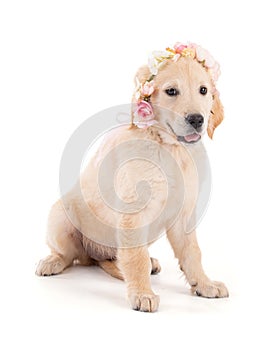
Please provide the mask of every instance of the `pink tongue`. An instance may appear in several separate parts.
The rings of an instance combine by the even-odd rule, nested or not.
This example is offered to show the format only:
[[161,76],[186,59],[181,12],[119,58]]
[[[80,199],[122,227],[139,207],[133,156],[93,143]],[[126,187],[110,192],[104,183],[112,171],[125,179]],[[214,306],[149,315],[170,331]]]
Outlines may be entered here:
[[184,136],[185,141],[190,142],[197,141],[200,137],[200,135],[196,133],[195,133],[188,135]]

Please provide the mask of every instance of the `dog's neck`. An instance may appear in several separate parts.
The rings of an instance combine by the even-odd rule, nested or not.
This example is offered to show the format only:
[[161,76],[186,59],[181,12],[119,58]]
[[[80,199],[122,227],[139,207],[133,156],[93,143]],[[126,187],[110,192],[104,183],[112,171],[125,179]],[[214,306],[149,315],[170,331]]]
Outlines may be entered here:
[[201,140],[196,143],[190,143],[192,144],[187,143],[183,144],[178,141],[175,135],[168,131],[163,128],[156,125],[148,128],[147,127],[146,131],[151,138],[160,143],[174,146],[178,146],[183,145],[189,149],[196,149],[198,145],[202,145],[202,144]]
[[151,126],[144,130],[144,131],[148,136],[150,138],[153,140],[157,141],[158,143],[172,145],[179,145],[179,143],[176,138],[175,135],[173,135],[166,130],[156,125],[155,126]]

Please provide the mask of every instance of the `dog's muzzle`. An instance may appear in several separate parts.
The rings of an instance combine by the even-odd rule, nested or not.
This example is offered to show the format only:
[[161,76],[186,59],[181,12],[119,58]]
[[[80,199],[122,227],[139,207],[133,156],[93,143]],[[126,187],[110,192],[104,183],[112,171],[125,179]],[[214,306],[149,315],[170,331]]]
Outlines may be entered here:
[[200,114],[188,114],[185,118],[185,120],[195,131],[196,132],[193,132],[184,136],[180,136],[176,135],[179,142],[194,143],[195,143],[201,139],[200,131],[201,132],[202,131],[202,127],[204,123],[204,117]]
[[[167,122],[168,127],[169,127],[172,132],[176,137],[178,141],[179,142],[192,144],[198,142],[201,138],[200,131],[202,131],[202,126],[204,122],[204,117],[199,114],[190,114],[185,117],[185,121],[190,125],[190,128],[191,132],[183,136],[176,134],[176,133],[171,125]],[[193,131],[194,128],[194,133]]]

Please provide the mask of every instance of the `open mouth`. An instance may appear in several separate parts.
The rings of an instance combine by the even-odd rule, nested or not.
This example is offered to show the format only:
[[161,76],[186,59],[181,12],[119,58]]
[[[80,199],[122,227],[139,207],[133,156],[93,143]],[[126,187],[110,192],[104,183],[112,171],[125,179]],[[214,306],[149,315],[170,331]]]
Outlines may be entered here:
[[180,142],[193,143],[195,143],[201,139],[201,135],[200,135],[196,133],[194,133],[184,136],[177,136],[177,140]]
[[201,135],[195,132],[191,134],[183,136],[180,136],[175,133],[173,129],[169,123],[167,123],[168,126],[173,133],[176,137],[179,142],[191,143],[195,143],[199,141],[201,139]]

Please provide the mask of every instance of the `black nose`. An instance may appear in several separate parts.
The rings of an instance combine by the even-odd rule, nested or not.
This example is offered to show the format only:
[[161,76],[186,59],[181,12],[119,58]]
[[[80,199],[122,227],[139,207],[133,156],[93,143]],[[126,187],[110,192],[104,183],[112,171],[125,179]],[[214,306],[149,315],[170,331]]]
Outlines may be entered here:
[[192,127],[198,131],[202,126],[204,122],[204,117],[200,114],[189,114],[188,116],[187,114],[186,120]]

